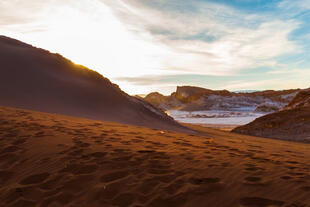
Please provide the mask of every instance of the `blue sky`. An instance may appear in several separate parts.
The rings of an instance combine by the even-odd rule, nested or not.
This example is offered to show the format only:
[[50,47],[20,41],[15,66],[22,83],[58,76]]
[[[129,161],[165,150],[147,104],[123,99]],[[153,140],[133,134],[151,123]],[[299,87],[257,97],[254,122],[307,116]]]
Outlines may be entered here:
[[132,0],[128,1],[116,0],[42,0],[23,1],[15,0],[2,0],[0,4],[0,33],[28,42],[36,46],[45,48],[53,52],[58,52],[77,63],[93,68],[119,85],[122,89],[131,94],[143,94],[155,91],[168,94],[174,91],[177,85],[188,85],[199,86],[213,89],[248,90],[301,88],[310,88],[310,0],[219,0],[215,1],[207,0]]

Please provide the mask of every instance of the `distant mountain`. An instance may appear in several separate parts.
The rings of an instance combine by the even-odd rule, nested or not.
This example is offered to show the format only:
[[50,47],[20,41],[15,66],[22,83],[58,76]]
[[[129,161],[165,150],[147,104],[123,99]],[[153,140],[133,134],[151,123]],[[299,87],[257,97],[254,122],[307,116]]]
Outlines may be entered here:
[[240,93],[232,92],[225,90],[212,90],[203,88],[188,86],[178,86],[176,91],[169,96],[165,96],[156,92],[148,94],[144,99],[149,102],[155,106],[164,110],[170,110],[172,109],[190,111],[213,110],[228,110],[243,109],[254,110],[258,112],[271,112],[279,110],[290,102],[300,90],[296,89],[279,91],[268,90],[266,91],[246,92]]
[[262,137],[283,139],[288,140],[310,142],[310,89],[306,89],[299,92],[288,105],[278,112],[274,113],[261,117],[246,125],[235,128],[232,132],[238,133],[256,136]]
[[83,66],[77,65],[58,54],[53,54],[45,50],[36,48],[20,41],[3,36],[0,36],[0,105],[40,111],[43,112],[55,113],[92,119],[108,121],[165,129],[182,130],[187,130],[177,123],[162,111],[157,109],[150,104],[137,98],[128,95],[120,90],[118,86],[112,83],[98,73]]

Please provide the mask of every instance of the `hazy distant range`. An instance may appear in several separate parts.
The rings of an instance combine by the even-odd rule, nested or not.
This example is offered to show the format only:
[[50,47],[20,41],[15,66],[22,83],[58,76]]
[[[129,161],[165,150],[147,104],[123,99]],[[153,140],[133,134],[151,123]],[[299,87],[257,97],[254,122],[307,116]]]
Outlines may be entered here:
[[280,91],[266,90],[267,91],[250,90],[244,90],[231,92],[226,90],[212,90],[198,87],[188,86],[178,86],[175,92],[168,96],[165,96],[157,92],[154,92],[144,96],[139,96],[144,100],[148,101],[155,106],[161,109],[178,121],[185,123],[203,124],[222,125],[243,125],[253,121],[257,118],[262,116],[279,110],[287,105],[296,95],[301,89],[284,90]]

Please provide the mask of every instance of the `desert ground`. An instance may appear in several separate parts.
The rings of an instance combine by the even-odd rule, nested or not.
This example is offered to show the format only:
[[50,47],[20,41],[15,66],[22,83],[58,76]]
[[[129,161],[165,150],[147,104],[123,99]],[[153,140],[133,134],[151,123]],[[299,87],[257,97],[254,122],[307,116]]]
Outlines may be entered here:
[[310,205],[310,145],[302,143],[284,141],[239,135],[214,129],[210,129],[198,126],[192,126],[199,134],[187,134],[106,122],[96,121],[54,114],[43,113],[10,108],[0,107],[0,206],[43,207],[68,206],[72,207],[85,206],[124,207],[128,206],[135,207],[147,206],[154,207],[174,206],[197,207],[275,207],[279,206],[290,207],[305,207]]
[[[207,128],[218,129],[224,131],[228,131],[228,132],[233,130],[235,128],[239,126],[240,125],[224,124],[194,124],[200,126]],[[186,124],[182,123],[185,125],[189,125],[187,126],[193,127],[193,126],[189,124]]]

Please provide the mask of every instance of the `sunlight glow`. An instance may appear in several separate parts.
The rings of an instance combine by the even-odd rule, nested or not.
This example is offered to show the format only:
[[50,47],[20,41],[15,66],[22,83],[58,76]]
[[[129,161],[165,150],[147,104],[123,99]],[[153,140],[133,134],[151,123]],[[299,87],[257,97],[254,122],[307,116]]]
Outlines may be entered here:
[[[4,34],[32,44],[39,47],[45,48],[53,52],[57,52],[70,59],[74,62],[96,70],[105,76],[111,79],[119,77],[141,76],[147,74],[158,74],[161,67],[156,58],[165,55],[168,49],[152,43],[143,39],[151,37],[138,38],[128,31],[111,12],[111,10],[100,1],[87,1],[83,0],[74,6],[63,4],[61,7],[57,6],[57,10],[51,9],[45,12],[35,25],[44,25],[43,30],[35,31],[27,33],[18,33],[4,32]],[[134,86],[123,84],[123,89],[135,91]],[[53,15],[49,14],[53,11]]]
[[[284,1],[273,9],[285,16],[265,15],[259,11],[251,14],[225,4],[206,1],[189,1],[183,2],[175,0],[160,1],[120,0],[33,0],[29,1],[13,0],[1,0],[0,5],[0,34],[8,36],[64,56],[77,64],[83,65],[97,71],[117,84],[126,92],[132,94],[139,94],[157,91],[168,94],[175,90],[176,85],[188,84],[219,89],[224,87],[228,89],[249,89],[243,87],[255,87],[255,89],[282,89],[295,86],[308,87],[308,81],[302,74],[309,71],[310,66],[307,48],[310,48],[309,41],[310,36],[303,34],[294,39],[293,32],[302,30],[303,20],[288,16],[287,9],[301,12],[305,10],[301,3],[294,7],[287,7],[289,1]],[[286,81],[291,78],[286,71],[293,71],[298,68],[299,73],[293,73],[294,81]],[[226,77],[225,81],[218,84],[217,78]],[[202,76],[190,82],[190,77],[195,75]],[[209,77],[208,82],[203,80],[203,76]],[[286,72],[276,74],[278,70]],[[181,80],[180,76],[189,78]]]

